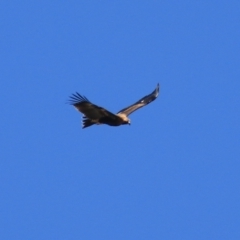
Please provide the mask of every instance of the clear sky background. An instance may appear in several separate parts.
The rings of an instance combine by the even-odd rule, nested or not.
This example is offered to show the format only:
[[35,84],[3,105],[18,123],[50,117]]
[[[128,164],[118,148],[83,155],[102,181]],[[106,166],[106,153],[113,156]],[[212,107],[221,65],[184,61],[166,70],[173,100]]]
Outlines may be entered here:
[[[19,239],[58,239],[108,240],[209,239],[240,239],[240,33],[240,1],[180,1],[176,0],[164,1],[74,1],[24,1],[2,1],[0,5],[0,78],[1,82],[0,189],[0,240]],[[158,82],[161,86],[161,92],[156,101],[130,115],[132,126],[111,127],[106,125],[81,129],[81,115],[71,106],[66,103],[70,95],[76,91],[86,96],[90,101],[115,113],[153,91]]]

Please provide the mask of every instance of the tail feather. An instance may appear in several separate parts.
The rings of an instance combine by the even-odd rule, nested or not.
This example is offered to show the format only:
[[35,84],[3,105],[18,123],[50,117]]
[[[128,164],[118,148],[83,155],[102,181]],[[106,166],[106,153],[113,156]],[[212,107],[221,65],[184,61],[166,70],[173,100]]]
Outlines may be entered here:
[[87,118],[83,118],[82,123],[83,124],[82,127],[83,129],[87,127],[92,126],[94,123],[95,125],[95,123],[91,121],[91,120]]

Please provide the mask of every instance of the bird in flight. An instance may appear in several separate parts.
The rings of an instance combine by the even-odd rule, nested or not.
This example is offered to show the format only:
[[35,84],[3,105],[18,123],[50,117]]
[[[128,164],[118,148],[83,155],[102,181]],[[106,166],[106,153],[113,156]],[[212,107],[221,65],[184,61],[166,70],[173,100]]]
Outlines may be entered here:
[[128,117],[130,114],[140,108],[145,106],[153,101],[158,97],[159,91],[159,84],[157,84],[157,86],[155,90],[151,93],[150,94],[145,96],[135,103],[121,110],[116,114],[113,113],[103,108],[92,103],[85,97],[81,95],[77,92],[71,96],[70,97],[69,103],[72,105],[80,112],[84,115],[83,117],[82,124],[82,128],[86,128],[94,124],[100,125],[98,124],[106,124],[112,126],[118,126],[126,124],[130,124],[130,120]]

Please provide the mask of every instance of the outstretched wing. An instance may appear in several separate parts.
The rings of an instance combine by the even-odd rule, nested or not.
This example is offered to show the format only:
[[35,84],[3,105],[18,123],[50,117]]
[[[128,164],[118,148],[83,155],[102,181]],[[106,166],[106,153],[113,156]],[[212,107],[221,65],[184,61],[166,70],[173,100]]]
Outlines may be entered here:
[[155,90],[150,94],[140,99],[140,100],[133,104],[119,111],[118,114],[120,113],[121,114],[125,114],[127,116],[138,109],[144,106],[145,106],[153,101],[158,97],[159,91],[159,84],[157,84],[157,86]]
[[113,121],[117,119],[119,117],[105,109],[96,105],[91,103],[86,97],[82,96],[78,93],[77,92],[71,96],[70,97],[69,103],[72,105],[85,116],[85,121],[87,117],[87,119],[92,120],[94,120],[90,122],[98,123],[102,122],[99,120],[104,119],[108,119]]

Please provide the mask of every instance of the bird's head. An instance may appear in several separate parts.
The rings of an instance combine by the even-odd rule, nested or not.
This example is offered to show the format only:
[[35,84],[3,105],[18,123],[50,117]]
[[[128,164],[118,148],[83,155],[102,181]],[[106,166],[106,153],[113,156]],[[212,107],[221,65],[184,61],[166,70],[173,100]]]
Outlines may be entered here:
[[126,119],[123,124],[126,124],[131,125],[131,123],[130,119]]
[[127,116],[126,114],[118,113],[117,116],[119,116],[122,120],[122,124],[126,124],[130,125],[130,120]]

